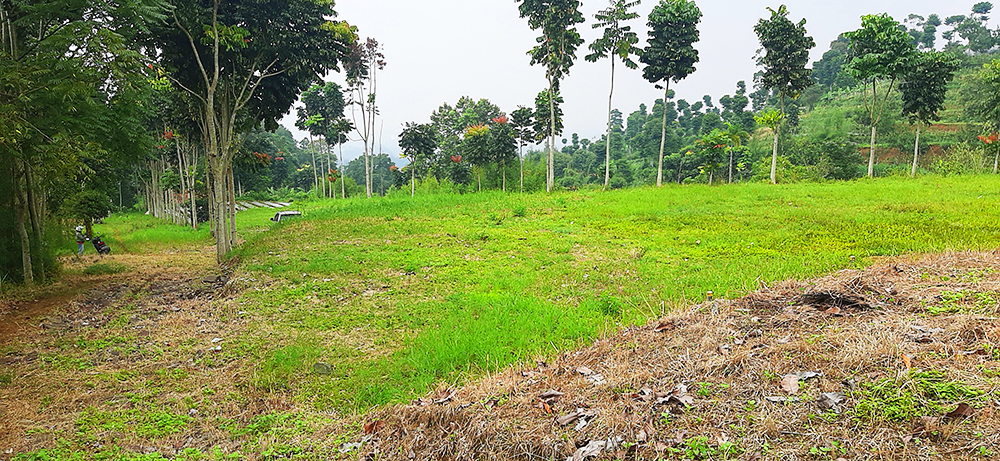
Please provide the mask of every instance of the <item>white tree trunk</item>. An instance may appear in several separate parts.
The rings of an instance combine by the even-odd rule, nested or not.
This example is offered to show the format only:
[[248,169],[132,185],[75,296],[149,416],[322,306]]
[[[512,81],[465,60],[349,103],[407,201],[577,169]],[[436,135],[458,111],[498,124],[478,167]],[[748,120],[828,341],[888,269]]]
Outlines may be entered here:
[[874,167],[876,159],[876,127],[874,123],[872,124],[871,130],[870,147],[870,151],[868,167],[867,176],[872,178],[874,175]]
[[770,179],[772,184],[777,184],[776,177],[776,173],[777,159],[778,149],[780,130],[780,122],[775,125],[774,134],[770,175]]
[[916,124],[916,135],[915,140],[913,161],[911,171],[911,178],[915,177],[917,171],[918,165],[919,146],[921,122],[918,120]]
[[663,102],[660,149],[659,150],[659,158],[657,176],[657,187],[662,187],[663,167],[663,163],[665,143],[666,121],[667,117],[666,114],[669,91],[669,79],[664,81],[664,86],[665,90]]
[[[611,87],[609,95],[608,114],[608,123],[606,133],[606,157],[604,185],[604,189],[609,188],[610,176],[610,138],[612,126],[613,95],[614,91],[615,63],[615,53],[610,53],[611,67]],[[664,99],[664,104],[667,102]],[[666,108],[665,104],[664,109]]]

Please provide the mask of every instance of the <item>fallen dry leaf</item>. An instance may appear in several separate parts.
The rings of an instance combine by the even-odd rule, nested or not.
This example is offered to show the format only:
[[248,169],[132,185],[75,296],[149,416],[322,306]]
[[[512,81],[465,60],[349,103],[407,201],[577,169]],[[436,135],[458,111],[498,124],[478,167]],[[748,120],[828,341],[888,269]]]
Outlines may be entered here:
[[585,446],[577,450],[567,461],[582,461],[590,457],[595,457],[599,455],[606,445],[606,441],[591,441]]
[[662,322],[656,326],[653,330],[655,332],[663,332],[673,330],[676,326],[671,322]]
[[589,368],[585,366],[581,366],[576,369],[576,372],[587,377],[595,373]]
[[781,390],[785,392],[790,395],[798,394],[799,388],[799,377],[794,374],[790,374],[784,376],[779,383]]
[[564,395],[563,393],[555,390],[549,390],[539,395],[538,398],[543,401],[548,402],[555,401],[559,399],[560,397]]
[[370,421],[364,425],[364,429],[365,433],[370,435],[377,433],[386,427],[387,423],[383,420],[378,420],[374,421]]
[[960,403],[957,408],[953,411],[947,414],[944,418],[949,419],[963,419],[971,416],[974,411],[972,407],[965,403]]

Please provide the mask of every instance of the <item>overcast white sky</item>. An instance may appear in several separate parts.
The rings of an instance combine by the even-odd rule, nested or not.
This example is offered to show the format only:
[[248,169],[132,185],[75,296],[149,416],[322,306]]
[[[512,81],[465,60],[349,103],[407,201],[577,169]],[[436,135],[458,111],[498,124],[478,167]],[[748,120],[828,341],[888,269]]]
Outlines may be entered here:
[[[361,37],[374,37],[384,45],[387,66],[379,75],[378,101],[383,119],[383,150],[396,160],[399,150],[396,142],[404,122],[429,122],[430,114],[444,103],[454,104],[461,96],[488,99],[509,114],[520,105],[531,106],[537,93],[546,87],[543,68],[529,65],[528,50],[534,46],[537,35],[519,15],[515,0],[338,0],[335,8],[341,19],[358,26]],[[698,0],[703,15],[700,41],[695,45],[701,56],[696,72],[672,87],[679,97],[694,102],[709,93],[716,103],[721,96],[735,92],[737,80],[745,80],[751,89],[756,66],[754,56],[759,45],[753,27],[761,17],[769,17],[768,6],[776,8],[782,3],[757,0]],[[943,1],[919,0],[900,1],[872,0],[786,0],[792,20],[807,19],[806,29],[818,45],[812,52],[812,61],[818,61],[838,34],[859,28],[861,15],[887,12],[901,23],[911,12],[926,16],[934,12],[943,17],[969,13],[976,0]],[[582,12],[589,21],[578,28],[586,41],[578,52],[578,60],[563,83],[566,137],[575,132],[584,138],[598,138],[604,133],[611,64],[606,59],[595,63],[585,62],[586,46],[603,32],[591,28],[594,13],[608,6],[608,0],[584,0]],[[649,105],[663,94],[642,78],[641,69],[630,70],[618,65],[617,69],[614,106],[627,115],[643,103]],[[645,46],[647,14],[659,0],[643,0],[637,11],[643,16],[631,22],[633,30],[638,32]],[[358,156],[362,147],[356,142],[344,146],[347,160]],[[306,135],[294,128],[294,114],[281,121],[300,139]],[[340,76],[333,74],[331,80],[340,82]]]

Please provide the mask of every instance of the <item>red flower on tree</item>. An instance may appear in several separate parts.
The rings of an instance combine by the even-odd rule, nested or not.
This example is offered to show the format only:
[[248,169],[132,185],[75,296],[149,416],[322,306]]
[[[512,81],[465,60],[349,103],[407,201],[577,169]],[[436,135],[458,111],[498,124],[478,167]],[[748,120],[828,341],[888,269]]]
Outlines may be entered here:
[[395,165],[391,165],[389,169],[390,169],[390,171],[394,172],[398,170],[398,167]]
[[502,115],[500,116],[492,119],[493,122],[499,124],[506,124],[508,121],[507,117]]
[[462,157],[461,155],[453,155],[452,154],[451,159],[454,163],[461,163]]
[[994,143],[998,141],[998,133],[994,131],[991,135],[987,136],[981,136],[983,135],[978,136],[978,139],[988,145]]
[[170,130],[164,130],[163,137],[165,139],[169,141],[170,140],[175,136],[173,132]]

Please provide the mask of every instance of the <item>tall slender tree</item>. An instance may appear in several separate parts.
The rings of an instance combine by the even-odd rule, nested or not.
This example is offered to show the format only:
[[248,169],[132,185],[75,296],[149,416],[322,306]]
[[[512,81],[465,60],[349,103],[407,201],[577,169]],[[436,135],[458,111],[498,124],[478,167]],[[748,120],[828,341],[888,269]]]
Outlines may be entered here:
[[[346,61],[348,83],[351,93],[351,99],[353,123],[364,146],[364,155],[366,192],[368,199],[374,195],[373,175],[372,170],[374,166],[373,158],[375,149],[378,109],[376,98],[378,87],[377,75],[386,65],[385,57],[380,43],[372,38],[367,38],[365,42],[353,45]],[[360,124],[354,109],[360,111]]]
[[921,125],[939,119],[938,113],[943,107],[948,88],[947,83],[952,80],[959,67],[960,61],[952,55],[933,51],[921,52],[913,65],[904,75],[899,85],[903,101],[902,111],[915,126],[915,140],[913,161],[911,171],[911,178],[917,174]]
[[[664,90],[664,105],[670,97],[669,81],[678,82],[695,71],[694,65],[699,61],[698,51],[692,45],[699,40],[699,32],[697,26],[703,15],[693,0],[660,0],[648,16],[648,45],[643,51],[640,61],[645,64],[642,77]],[[664,109],[661,127],[659,158],[657,176],[657,187],[662,186],[664,149],[666,136],[667,112]]]
[[[861,28],[843,35],[850,40],[846,68],[853,78],[866,86],[871,100],[864,101],[871,129],[870,150],[867,177],[874,177],[874,167],[876,160],[876,131],[887,101],[897,81],[912,66],[911,61],[916,54],[916,49],[910,37],[893,18],[884,13],[876,15],[866,15],[862,17]],[[879,84],[884,82],[884,94],[880,94]]]
[[511,113],[511,123],[515,133],[518,149],[518,155],[520,166],[520,191],[523,192],[524,182],[524,159],[522,150],[524,145],[533,142],[533,132],[532,128],[534,115],[534,111],[530,108],[526,107],[520,107]]
[[[767,8],[771,13],[770,19],[760,19],[754,29],[759,38],[761,45],[757,55],[757,64],[763,67],[763,72],[757,74],[757,82],[760,87],[775,91],[779,95],[781,112],[785,113],[785,99],[790,96],[795,98],[806,88],[815,83],[811,78],[811,70],[805,67],[809,60],[809,50],[815,47],[815,42],[812,37],[808,36],[805,27],[806,22],[805,18],[794,24],[788,17],[788,11],[786,5],[781,5],[778,10]],[[772,184],[776,184],[776,172],[778,145],[776,140],[773,148],[770,177]],[[776,139],[780,136],[780,124],[773,133]]]
[[616,58],[621,59],[624,65],[630,69],[635,69],[639,66],[631,57],[640,55],[641,49],[635,46],[638,42],[638,37],[625,22],[639,17],[641,15],[630,10],[640,4],[640,0],[631,1],[623,0],[609,0],[611,5],[595,14],[596,21],[592,28],[604,28],[603,36],[595,40],[588,48],[593,52],[584,58],[591,63],[604,58],[610,58],[611,64],[611,81],[608,108],[608,121],[606,135],[606,147],[604,188],[608,189],[610,178],[611,138],[612,116]]
[[411,122],[406,124],[403,130],[399,136],[399,146],[402,152],[402,155],[410,161],[409,169],[411,174],[411,196],[415,196],[415,180],[416,170],[427,163],[433,155],[437,147],[436,132],[432,124],[419,124]]
[[[559,82],[567,75],[574,62],[576,50],[584,42],[576,29],[576,25],[585,22],[584,16],[579,12],[580,0],[515,0],[519,5],[520,16],[528,19],[529,27],[534,30],[541,30],[542,35],[536,39],[538,44],[527,53],[531,56],[531,65],[541,64],[545,66],[548,85],[548,95],[559,95]],[[554,187],[554,150],[556,130],[556,98],[549,98],[549,147],[547,159],[547,171],[546,190],[551,191]]]

